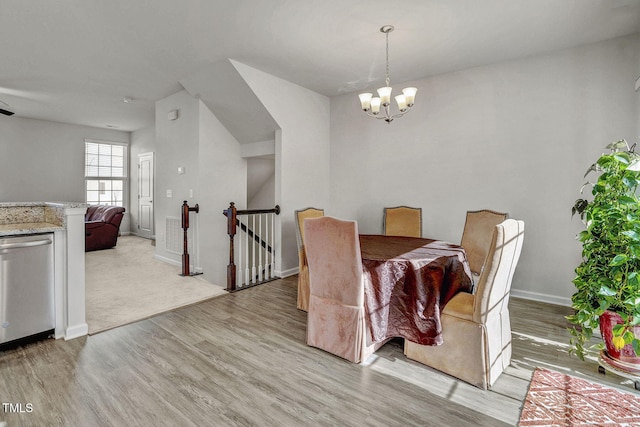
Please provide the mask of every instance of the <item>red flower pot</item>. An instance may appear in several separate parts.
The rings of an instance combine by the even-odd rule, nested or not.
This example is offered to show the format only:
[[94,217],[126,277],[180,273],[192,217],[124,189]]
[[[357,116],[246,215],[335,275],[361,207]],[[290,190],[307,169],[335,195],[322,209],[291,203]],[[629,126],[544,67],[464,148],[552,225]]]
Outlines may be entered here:
[[[621,316],[615,312],[607,310],[599,317],[600,331],[605,343],[607,353],[609,357],[630,364],[637,364],[640,369],[640,356],[636,355],[634,350],[631,344],[627,344],[620,350],[616,349],[612,341],[613,336],[612,329],[616,324],[622,324],[623,322]],[[635,337],[640,339],[640,326],[633,326],[630,330],[634,333]]]

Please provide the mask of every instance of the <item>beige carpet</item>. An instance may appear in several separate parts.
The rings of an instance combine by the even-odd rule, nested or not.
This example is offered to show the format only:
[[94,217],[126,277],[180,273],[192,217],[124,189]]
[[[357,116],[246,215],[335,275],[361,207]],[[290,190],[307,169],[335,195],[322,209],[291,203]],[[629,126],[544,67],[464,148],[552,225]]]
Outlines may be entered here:
[[226,294],[224,287],[212,284],[204,280],[200,276],[186,277],[180,276],[181,267],[171,265],[153,258],[154,248],[148,240],[134,236],[120,236],[116,248],[105,250],[85,253],[86,287],[86,317],[90,335],[150,317],[183,306],[188,305]]

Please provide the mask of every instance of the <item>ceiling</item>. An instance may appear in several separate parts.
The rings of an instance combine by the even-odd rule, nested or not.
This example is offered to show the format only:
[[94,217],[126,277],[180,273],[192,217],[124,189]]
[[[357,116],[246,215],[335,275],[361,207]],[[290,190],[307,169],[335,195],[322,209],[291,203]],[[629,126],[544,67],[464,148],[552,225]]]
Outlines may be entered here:
[[55,0],[0,0],[0,98],[16,116],[132,131],[154,124],[154,102],[182,89],[179,82],[223,60],[233,59],[328,96],[378,87],[384,80],[384,35],[378,31],[382,25],[391,24],[397,28],[390,35],[390,55],[392,84],[457,70],[571,47],[640,32],[640,0],[289,0]]

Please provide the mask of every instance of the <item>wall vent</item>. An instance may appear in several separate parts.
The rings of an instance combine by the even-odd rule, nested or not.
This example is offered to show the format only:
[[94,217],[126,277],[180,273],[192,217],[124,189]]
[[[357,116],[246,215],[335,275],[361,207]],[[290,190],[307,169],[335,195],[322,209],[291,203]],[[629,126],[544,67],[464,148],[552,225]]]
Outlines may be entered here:
[[166,223],[165,244],[165,249],[169,252],[176,254],[182,254],[182,243],[183,231],[181,228],[181,219],[173,217],[167,217],[165,223]]
[[[165,243],[165,251],[172,253],[182,255],[183,251],[183,238],[184,232],[182,228],[182,223],[180,218],[172,217],[166,217],[165,224],[166,224]],[[188,244],[188,250],[191,256],[193,254],[194,241],[193,235],[195,223],[190,220],[190,227],[187,232]]]

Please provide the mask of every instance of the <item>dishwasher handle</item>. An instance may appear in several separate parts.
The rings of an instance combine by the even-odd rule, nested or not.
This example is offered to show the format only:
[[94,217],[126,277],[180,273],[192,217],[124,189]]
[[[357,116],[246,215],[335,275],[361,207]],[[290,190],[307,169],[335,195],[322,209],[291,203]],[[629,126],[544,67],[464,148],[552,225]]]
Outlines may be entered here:
[[20,248],[33,247],[47,245],[52,243],[52,239],[43,239],[41,240],[30,241],[24,242],[10,243],[0,244],[0,250],[7,249],[16,249]]

